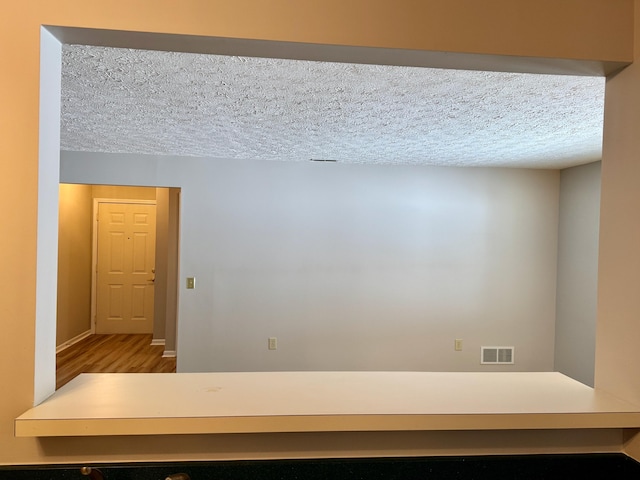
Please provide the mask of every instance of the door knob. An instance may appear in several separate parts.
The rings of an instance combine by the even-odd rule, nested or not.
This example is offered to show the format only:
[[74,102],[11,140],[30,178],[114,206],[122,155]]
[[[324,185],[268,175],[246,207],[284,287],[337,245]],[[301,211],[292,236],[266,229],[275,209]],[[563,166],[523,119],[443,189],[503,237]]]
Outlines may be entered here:
[[88,476],[90,480],[103,480],[104,476],[100,470],[98,469],[86,466],[84,466],[80,468],[80,473],[84,476]]

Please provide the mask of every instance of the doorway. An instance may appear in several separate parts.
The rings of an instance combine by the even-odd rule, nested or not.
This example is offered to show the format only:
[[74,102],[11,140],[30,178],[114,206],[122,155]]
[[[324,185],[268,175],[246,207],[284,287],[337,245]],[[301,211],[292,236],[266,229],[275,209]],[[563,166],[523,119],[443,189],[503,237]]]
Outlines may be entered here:
[[[72,184],[61,184],[59,199],[58,298],[57,312],[56,354],[74,345],[91,344],[82,341],[93,335],[112,332],[123,335],[133,331],[137,335],[144,335],[154,347],[152,351],[164,358],[173,358],[175,364],[176,350],[178,263],[179,201],[180,188],[133,187]],[[124,261],[133,262],[141,281],[131,283],[126,288],[107,282],[107,295],[99,295],[98,271],[100,254],[110,250]],[[134,213],[115,212],[115,217],[129,216],[133,227],[108,236],[102,247],[98,248],[100,232],[108,232],[109,228],[100,228],[104,215],[111,216],[110,206],[131,205]],[[132,307],[133,329],[122,329],[118,319],[126,317],[123,313],[127,304]],[[127,253],[131,258],[124,258],[124,244],[129,236],[139,252],[147,252],[143,256]],[[99,320],[100,310],[105,307],[113,323],[104,330],[105,322]],[[155,209],[155,226],[151,225],[148,216],[149,208]],[[155,236],[154,249],[148,245],[150,232]],[[106,263],[111,267],[115,266],[112,258]],[[124,293],[129,290],[129,299]],[[142,226],[147,231],[139,231]],[[95,221],[103,215],[100,222]]]

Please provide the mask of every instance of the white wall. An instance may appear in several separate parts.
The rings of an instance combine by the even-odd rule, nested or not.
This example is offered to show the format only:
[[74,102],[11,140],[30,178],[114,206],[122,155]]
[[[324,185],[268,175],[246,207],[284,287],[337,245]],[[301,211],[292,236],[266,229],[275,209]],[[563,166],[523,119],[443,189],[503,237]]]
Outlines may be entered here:
[[[38,150],[37,230],[36,271],[35,326],[35,358],[33,403],[37,404],[47,398],[55,389],[56,378],[55,365],[55,347],[56,327],[58,235],[58,179],[59,173],[61,89],[61,43],[44,28],[40,27],[40,52]],[[12,282],[22,285],[20,277],[15,277]],[[24,269],[29,270],[30,264],[23,264]],[[16,234],[25,232],[15,231]]]
[[594,380],[598,271],[598,249],[600,198],[601,161],[590,164],[563,170],[560,177],[560,216],[559,229],[555,364],[555,369],[592,387]]
[[[178,328],[179,371],[292,370],[494,370],[479,364],[480,345],[515,345],[516,365],[500,369],[545,371],[553,368],[559,177],[556,171],[370,166],[302,162],[290,163],[62,152],[61,176],[64,182],[181,186],[180,297]],[[196,276],[196,290],[184,290],[184,277]],[[268,336],[278,337],[278,351],[267,350]],[[464,339],[464,350],[456,353],[453,348],[454,338]]]

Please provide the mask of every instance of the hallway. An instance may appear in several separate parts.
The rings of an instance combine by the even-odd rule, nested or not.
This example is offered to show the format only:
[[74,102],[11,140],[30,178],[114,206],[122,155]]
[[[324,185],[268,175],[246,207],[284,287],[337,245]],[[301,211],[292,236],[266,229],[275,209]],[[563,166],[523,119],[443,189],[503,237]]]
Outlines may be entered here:
[[163,358],[164,345],[151,345],[152,334],[110,334],[108,335],[92,335],[69,347],[56,355],[56,390],[64,385],[81,373],[176,373],[176,358]]

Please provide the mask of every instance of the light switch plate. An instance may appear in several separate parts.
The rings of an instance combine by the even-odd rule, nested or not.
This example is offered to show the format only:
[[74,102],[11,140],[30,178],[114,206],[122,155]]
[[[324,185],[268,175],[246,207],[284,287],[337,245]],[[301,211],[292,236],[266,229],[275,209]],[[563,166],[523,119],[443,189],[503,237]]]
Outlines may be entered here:
[[195,277],[187,277],[186,280],[186,288],[189,289],[195,289]]

